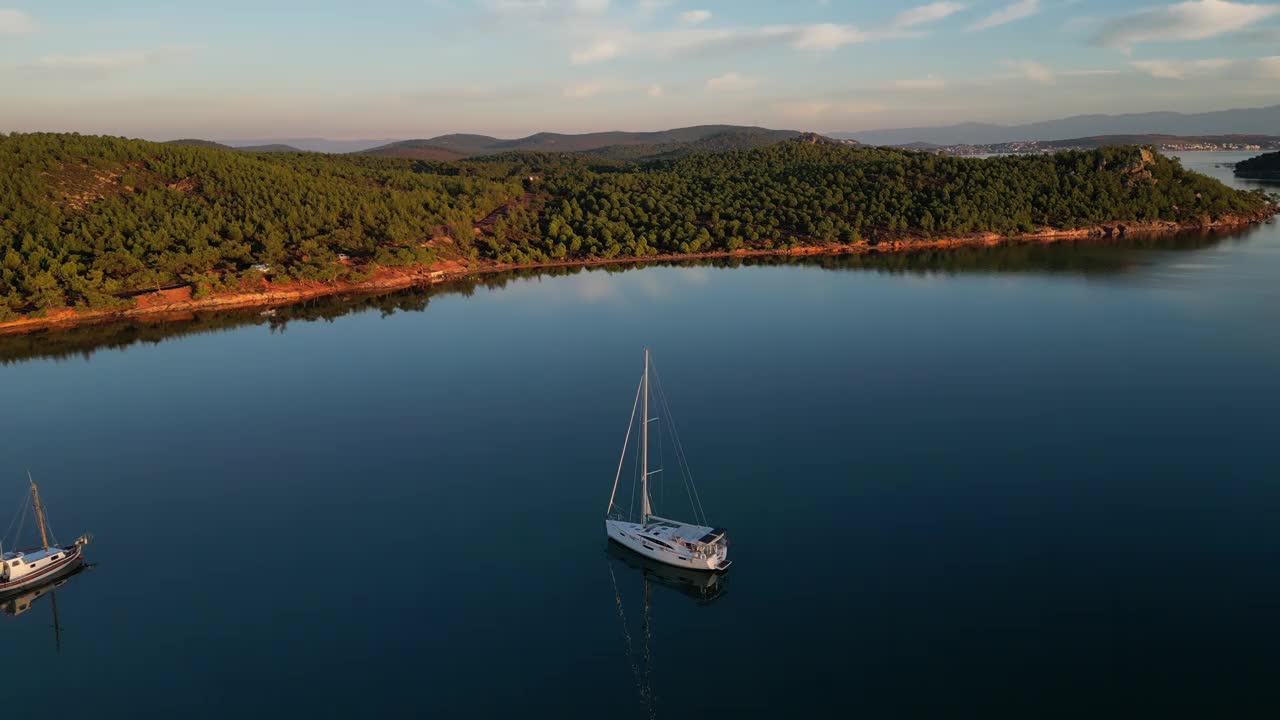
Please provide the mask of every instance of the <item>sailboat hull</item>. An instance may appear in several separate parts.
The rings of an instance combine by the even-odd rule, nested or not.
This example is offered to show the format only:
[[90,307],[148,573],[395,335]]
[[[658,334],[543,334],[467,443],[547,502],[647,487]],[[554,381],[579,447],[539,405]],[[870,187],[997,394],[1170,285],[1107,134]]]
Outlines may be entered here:
[[65,576],[80,567],[83,562],[83,553],[80,545],[75,545],[67,549],[67,555],[63,558],[50,564],[46,567],[12,581],[6,582],[0,582],[0,598],[6,597],[18,592],[40,585]]
[[699,556],[683,548],[671,545],[650,536],[641,524],[609,519],[606,523],[606,529],[609,539],[641,555],[674,567],[706,572],[721,572],[728,569],[730,562],[726,558],[724,552],[707,556]]

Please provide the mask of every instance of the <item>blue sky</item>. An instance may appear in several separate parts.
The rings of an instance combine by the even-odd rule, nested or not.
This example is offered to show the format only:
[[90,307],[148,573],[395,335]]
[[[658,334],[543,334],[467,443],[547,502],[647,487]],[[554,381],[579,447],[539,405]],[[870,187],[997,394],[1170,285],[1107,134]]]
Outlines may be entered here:
[[790,2],[726,2],[718,0],[369,0],[365,2],[183,2],[83,0],[0,1],[0,131],[71,130],[166,139],[191,135],[224,139],[317,136],[337,138],[425,137],[453,131],[515,136],[537,131],[639,130],[718,122],[832,131],[976,121],[1022,122],[1082,113],[1162,110],[1197,111],[1280,103],[1280,3],[1192,0],[1170,4],[1095,0],[962,0],[926,3],[859,0],[794,0]]

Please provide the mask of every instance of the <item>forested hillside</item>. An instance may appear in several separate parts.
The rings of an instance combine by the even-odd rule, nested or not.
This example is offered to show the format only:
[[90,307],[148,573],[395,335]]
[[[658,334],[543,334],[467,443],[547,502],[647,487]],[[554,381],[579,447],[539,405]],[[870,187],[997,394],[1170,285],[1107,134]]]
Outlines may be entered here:
[[376,266],[428,264],[440,258],[529,263],[578,258],[635,257],[807,244],[957,236],[988,232],[1012,235],[1044,228],[1075,228],[1119,221],[1202,222],[1230,215],[1259,213],[1269,202],[1262,194],[1235,191],[1145,149],[1118,148],[988,160],[952,158],[907,151],[791,141],[756,150],[693,154],[679,159],[641,164],[574,153],[508,153],[452,162],[310,153],[255,154],[216,148],[64,134],[0,135],[0,318],[62,306],[111,307],[127,302],[122,295],[182,283],[191,283],[200,293],[303,279],[359,281]]
[[498,258],[526,262],[552,258],[700,252],[795,243],[876,242],[904,237],[954,237],[983,232],[1016,235],[1047,228],[1070,229],[1119,222],[1204,222],[1228,215],[1257,212],[1270,202],[1261,194],[1236,191],[1215,180],[1183,169],[1177,161],[1140,148],[1121,147],[1037,156],[1014,156],[988,159],[958,158],[900,150],[789,142],[760,150],[698,155],[621,172],[547,173],[545,206],[513,214],[497,228],[488,250]]
[[1280,179],[1280,151],[1257,156],[1237,163],[1235,167],[1235,174],[1240,177],[1263,179]]
[[253,155],[222,149],[65,134],[26,134],[0,138],[0,314],[71,305],[110,305],[114,294],[190,280],[209,290],[229,287],[241,279],[262,277],[253,264],[268,263],[275,279],[297,278],[330,279],[354,269],[336,261],[339,253],[385,265],[429,262],[435,255],[424,243],[453,225],[454,232],[469,233],[474,218],[522,193],[519,181],[487,180],[450,173],[420,172],[410,163],[371,158],[336,159],[320,154]]

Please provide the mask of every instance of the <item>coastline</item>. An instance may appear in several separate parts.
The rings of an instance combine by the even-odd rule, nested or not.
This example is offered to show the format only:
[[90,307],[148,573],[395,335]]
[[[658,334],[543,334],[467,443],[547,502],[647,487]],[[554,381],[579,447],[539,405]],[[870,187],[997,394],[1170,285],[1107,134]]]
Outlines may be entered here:
[[1259,223],[1280,213],[1280,206],[1273,206],[1248,215],[1225,217],[1210,221],[1135,223],[1123,221],[1070,230],[1046,229],[1032,233],[1010,236],[988,233],[962,237],[922,238],[902,238],[871,243],[865,241],[794,246],[789,248],[747,248],[707,252],[595,258],[529,263],[500,263],[489,261],[443,261],[428,265],[377,268],[371,277],[360,282],[338,281],[330,283],[302,281],[269,286],[260,291],[250,290],[223,291],[194,299],[191,286],[146,292],[132,297],[133,307],[100,310],[63,308],[38,316],[25,316],[0,323],[0,336],[19,334],[134,318],[203,310],[221,310],[280,307],[323,296],[382,292],[430,285],[501,272],[545,268],[578,267],[719,258],[842,255],[877,253],[896,253],[1016,244],[1050,243],[1085,239],[1106,240],[1137,236],[1154,237],[1198,230],[1236,229]]

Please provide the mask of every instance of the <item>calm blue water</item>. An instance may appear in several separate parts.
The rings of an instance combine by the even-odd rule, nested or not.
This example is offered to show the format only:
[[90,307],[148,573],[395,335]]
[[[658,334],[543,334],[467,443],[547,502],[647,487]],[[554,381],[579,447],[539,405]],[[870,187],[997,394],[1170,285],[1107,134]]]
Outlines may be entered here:
[[[18,357],[0,368],[0,505],[5,523],[23,494],[25,467],[41,481],[54,530],[65,540],[92,530],[91,568],[57,590],[59,650],[48,596],[19,616],[0,615],[0,677],[21,677],[20,692],[5,691],[4,716],[119,717],[682,717],[877,716],[1264,715],[1280,708],[1280,442],[1280,224],[1225,238],[1030,251],[827,269],[818,266],[668,267],[515,280],[500,288],[434,296],[422,312],[354,312],[321,322],[255,323],[58,358]],[[711,598],[606,550],[602,518],[645,344],[652,346],[711,521],[730,529],[735,565]],[[1205,170],[1248,154],[1187,154],[1186,163]],[[674,490],[660,496],[672,514],[683,513]]]

